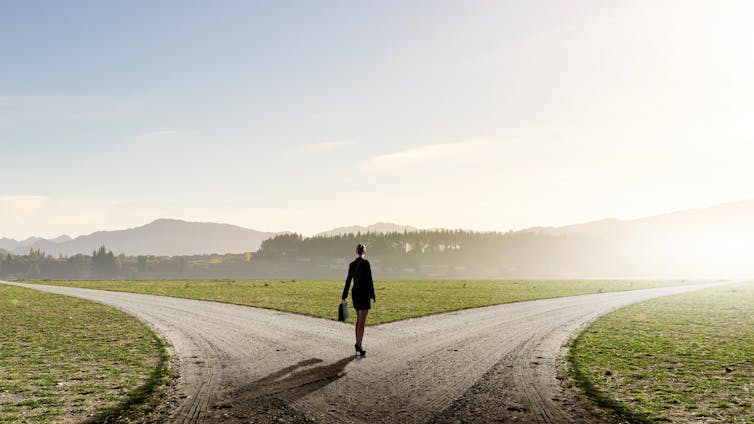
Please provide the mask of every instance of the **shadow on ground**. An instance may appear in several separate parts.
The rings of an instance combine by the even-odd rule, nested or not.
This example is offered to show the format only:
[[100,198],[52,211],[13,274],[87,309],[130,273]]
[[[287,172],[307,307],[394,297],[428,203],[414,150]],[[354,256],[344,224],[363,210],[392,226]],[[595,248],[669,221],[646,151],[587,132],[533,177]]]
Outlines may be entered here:
[[211,406],[211,417],[218,421],[231,422],[294,422],[312,422],[309,418],[289,406],[293,402],[339,379],[345,375],[344,370],[347,364],[355,360],[356,356],[349,356],[331,364],[314,366],[323,362],[320,358],[312,358],[282,369],[260,379],[218,397],[218,401]]

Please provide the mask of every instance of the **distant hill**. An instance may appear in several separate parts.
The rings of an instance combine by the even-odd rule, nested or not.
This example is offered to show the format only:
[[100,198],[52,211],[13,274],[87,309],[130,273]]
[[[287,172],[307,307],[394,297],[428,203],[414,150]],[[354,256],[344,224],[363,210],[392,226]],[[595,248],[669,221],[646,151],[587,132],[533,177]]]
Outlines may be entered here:
[[389,223],[377,222],[379,223],[367,226],[362,226],[356,225],[352,226],[340,227],[331,230],[318,233],[316,236],[334,236],[348,234],[357,234],[359,233],[364,234],[369,232],[374,233],[386,233],[397,232],[401,233],[406,232],[415,232],[419,230],[415,227]]
[[9,238],[0,238],[0,249],[4,249],[10,251],[14,251],[12,250],[27,248],[32,245],[36,242],[44,239],[37,237],[30,237],[24,240],[20,241]]
[[0,249],[13,249],[17,247],[19,242],[14,239],[6,238],[0,238]]
[[[104,245],[116,254],[170,256],[218,253],[238,253],[257,250],[262,241],[275,235],[275,233],[263,232],[227,224],[189,222],[172,219],[159,219],[143,226],[129,229],[112,231],[101,231],[56,243],[50,240],[38,240],[30,247],[55,256],[61,255],[90,254],[100,246]],[[25,254],[28,247],[14,249],[15,253]]]
[[700,208],[669,213],[631,220],[607,219],[559,227],[535,227],[521,231],[552,235],[585,234],[614,240],[637,239],[643,240],[647,237],[676,237],[691,233],[710,233],[733,232],[739,234],[754,234],[754,199],[722,204],[706,208]]
[[48,240],[54,243],[61,243],[66,242],[71,240],[73,239],[69,236],[67,235],[63,235],[53,239],[50,239]]
[[[340,234],[363,234],[357,238],[369,246],[370,257],[381,274],[393,278],[425,277],[438,278],[536,278],[675,278],[704,277],[714,278],[754,276],[754,199],[630,220],[608,219],[560,227],[536,227],[515,232],[497,233],[430,231],[397,224],[379,223],[373,225],[342,227],[320,233],[318,237],[280,236],[266,244],[268,249],[260,249],[261,243],[277,235],[226,224],[188,222],[169,219],[161,219],[140,227],[116,231],[102,231],[70,240],[65,236],[50,240],[31,238],[20,242],[10,239],[0,239],[0,249],[23,255],[32,247],[54,256],[70,256],[80,253],[89,255],[102,244],[117,254],[168,256],[257,252],[252,260],[228,274],[205,267],[201,278],[221,278],[253,275],[262,278],[332,278],[340,274],[357,237],[345,239],[331,237]],[[12,275],[22,275],[30,269],[22,260]],[[175,276],[166,270],[159,278]],[[398,249],[388,252],[386,245]]]
[[754,199],[748,200],[630,220],[608,219],[555,228],[549,227],[530,228],[521,232],[548,235],[573,235],[577,234],[597,237],[606,241],[618,251],[625,267],[632,270],[639,268],[650,270],[663,269],[670,272],[674,270],[695,271],[712,276],[717,272],[731,274],[751,270],[754,263]]

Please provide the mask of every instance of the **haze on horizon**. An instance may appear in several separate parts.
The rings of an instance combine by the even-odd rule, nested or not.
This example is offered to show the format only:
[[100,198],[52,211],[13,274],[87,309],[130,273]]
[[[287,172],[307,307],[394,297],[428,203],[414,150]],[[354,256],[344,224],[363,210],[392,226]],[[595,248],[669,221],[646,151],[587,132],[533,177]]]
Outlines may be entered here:
[[210,2],[187,8],[183,2],[3,2],[0,8],[0,156],[4,172],[0,193],[0,237],[77,235],[138,226],[161,217],[235,224],[264,231],[290,230],[310,234],[340,226],[385,221],[425,228],[437,227],[503,231],[536,226],[571,224],[609,217],[631,218],[754,198],[754,106],[753,3],[745,0],[723,2],[670,0],[625,2],[591,1],[337,2]]

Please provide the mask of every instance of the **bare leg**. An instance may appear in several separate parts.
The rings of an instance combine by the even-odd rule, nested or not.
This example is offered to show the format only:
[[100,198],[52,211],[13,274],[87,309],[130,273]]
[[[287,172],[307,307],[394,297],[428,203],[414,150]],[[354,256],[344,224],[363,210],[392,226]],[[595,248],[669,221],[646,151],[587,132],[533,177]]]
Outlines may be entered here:
[[362,342],[365,328],[365,324],[366,320],[369,310],[356,310],[357,314],[357,318],[355,328],[356,341],[357,345],[361,348],[362,346]]
[[355,335],[356,343],[358,346],[359,342],[359,329],[361,316],[360,314],[360,310],[356,310],[356,314],[355,331]]

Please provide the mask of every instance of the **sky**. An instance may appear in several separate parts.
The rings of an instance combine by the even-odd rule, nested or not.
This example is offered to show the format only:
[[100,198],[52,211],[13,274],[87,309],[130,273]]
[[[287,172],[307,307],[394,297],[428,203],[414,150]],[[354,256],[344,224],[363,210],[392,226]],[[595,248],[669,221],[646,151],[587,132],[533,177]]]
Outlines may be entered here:
[[294,231],[308,235],[339,226],[391,222],[420,227],[505,231],[537,226],[557,226],[611,217],[628,219],[754,197],[754,25],[754,3],[747,0],[557,1],[128,1],[0,1],[0,237],[77,235],[140,226],[158,218],[229,223],[264,231]]

